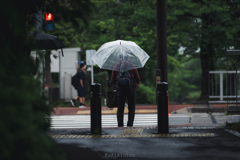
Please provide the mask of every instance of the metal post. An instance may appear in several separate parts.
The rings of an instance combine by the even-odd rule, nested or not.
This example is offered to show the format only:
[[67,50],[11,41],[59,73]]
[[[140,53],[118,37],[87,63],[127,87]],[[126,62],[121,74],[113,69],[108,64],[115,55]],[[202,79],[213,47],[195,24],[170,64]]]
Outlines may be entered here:
[[237,94],[238,90],[237,79],[238,79],[237,76],[238,78],[237,73],[237,64],[238,58],[237,60],[238,56],[237,54],[236,61],[236,107],[238,107],[238,92]]
[[210,96],[210,72],[209,70],[208,79],[208,83],[209,81],[208,86],[208,96]]
[[166,0],[157,0],[157,69],[162,69],[163,75],[161,78],[161,81],[167,82],[167,9]]
[[158,100],[158,105],[157,103],[158,109],[158,133],[169,133],[169,127],[168,110],[168,83],[166,82],[159,82],[157,86],[158,86],[158,94],[157,92]]
[[91,134],[98,134],[98,135],[102,134],[101,119],[101,95],[100,90],[101,84],[96,83],[91,85],[91,105],[90,103],[91,109]]
[[[214,74],[215,84],[215,96],[217,96],[218,95],[217,90],[217,74]],[[216,75],[216,76],[215,77],[215,75]]]
[[95,83],[94,82],[94,69],[92,64],[91,66],[91,84]]
[[222,102],[223,98],[223,73],[220,73],[220,99]]
[[[227,89],[226,87],[227,92],[227,112],[229,108],[228,107],[229,107],[228,104],[228,93],[229,95],[228,88],[229,90],[228,83],[228,68],[227,71],[227,84],[226,85]],[[229,62],[228,61],[228,55],[227,58],[227,67]]]
[[214,82],[213,83],[214,76],[213,75],[215,74],[212,74],[212,94],[210,94],[214,96],[214,94],[213,90]]
[[232,80],[232,74],[230,74],[230,97],[232,94],[232,82],[231,84]]
[[[228,73],[227,73],[227,75],[226,75],[226,96],[228,96]],[[227,71],[228,72],[228,71]]]

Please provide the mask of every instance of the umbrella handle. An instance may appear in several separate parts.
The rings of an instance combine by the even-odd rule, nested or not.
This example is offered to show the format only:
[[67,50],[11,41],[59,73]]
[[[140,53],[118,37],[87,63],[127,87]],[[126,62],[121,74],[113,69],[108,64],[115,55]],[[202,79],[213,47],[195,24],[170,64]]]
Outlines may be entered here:
[[63,51],[61,46],[62,57],[64,57]]

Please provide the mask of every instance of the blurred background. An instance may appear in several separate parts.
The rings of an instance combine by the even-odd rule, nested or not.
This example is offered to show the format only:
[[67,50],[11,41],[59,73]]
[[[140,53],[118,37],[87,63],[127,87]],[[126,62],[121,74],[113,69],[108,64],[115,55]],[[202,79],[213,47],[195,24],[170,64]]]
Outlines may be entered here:
[[[155,71],[157,67],[157,37],[156,0],[33,0],[9,0],[1,3],[0,8],[1,19],[0,52],[0,159],[22,159],[26,160],[65,159],[63,154],[46,132],[50,130],[50,117],[53,107],[70,107],[70,102],[66,103],[60,96],[61,78],[60,71],[61,61],[61,52],[53,50],[43,50],[39,48],[34,48],[28,34],[37,30],[39,23],[42,31],[58,37],[66,47],[64,48],[65,55],[62,59],[67,58],[67,49],[73,48],[75,57],[67,63],[74,68],[74,60],[86,61],[86,50],[97,50],[102,44],[119,39],[133,41],[139,45],[150,57],[143,69],[138,69],[142,81],[137,91],[136,104],[156,104],[156,76]],[[167,55],[169,94],[169,104],[176,104],[189,103],[213,100],[222,101],[231,96],[238,99],[240,83],[237,70],[239,65],[239,55],[230,56],[225,55],[228,49],[239,49],[240,43],[239,19],[240,15],[240,0],[183,0],[179,1],[173,0],[167,0]],[[94,65],[94,82],[101,84],[102,99],[106,98],[108,71],[100,69]],[[46,31],[45,13],[52,13],[54,17],[54,31]],[[86,74],[86,103],[89,104],[89,96],[91,80],[91,74],[89,70]],[[46,87],[57,96],[46,99],[44,92]],[[40,18],[36,18],[41,11]]]
[[[235,28],[239,23],[238,12],[236,5],[238,1],[199,2],[197,1],[186,0],[179,2],[169,0],[167,3],[167,39],[169,98],[169,102],[173,104],[190,103],[198,101],[208,101],[210,89],[210,78],[214,83],[214,95],[220,95],[219,78],[215,75],[209,78],[209,71],[218,71],[235,70],[237,66],[236,59],[239,56],[226,56],[226,50],[239,48],[238,40],[239,31]],[[113,0],[93,1],[94,8],[88,16],[88,25],[85,24],[83,20],[76,19],[77,27],[71,22],[65,22],[57,12],[55,16],[59,18],[55,23],[55,29],[52,34],[58,36],[68,48],[77,47],[81,49],[79,56],[81,60],[86,61],[86,50],[92,49],[97,50],[104,43],[118,39],[134,41],[151,56],[144,68],[138,69],[141,79],[141,83],[140,87],[137,91],[136,104],[155,104],[155,84],[156,80],[155,69],[157,68],[156,17],[156,0],[150,1],[140,0],[136,3],[125,0],[117,1]],[[94,82],[102,84],[102,90],[103,98],[106,98],[106,82],[105,80],[108,76],[107,71],[99,69],[96,64],[94,67]],[[52,71],[53,83],[58,84],[59,82],[58,72]],[[86,75],[86,85],[90,87],[90,71]],[[86,100],[89,101],[89,89],[87,86],[87,95]],[[219,98],[213,98],[210,100],[219,100]],[[228,91],[224,90],[224,94]]]

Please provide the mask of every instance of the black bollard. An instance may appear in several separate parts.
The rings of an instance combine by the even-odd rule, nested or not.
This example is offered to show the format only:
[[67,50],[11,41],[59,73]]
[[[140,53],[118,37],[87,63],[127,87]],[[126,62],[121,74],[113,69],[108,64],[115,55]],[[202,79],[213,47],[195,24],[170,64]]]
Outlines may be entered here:
[[101,95],[100,90],[101,84],[96,83],[91,85],[91,100],[90,104],[91,108],[91,134],[100,135],[102,134],[101,119]]
[[168,110],[168,83],[166,82],[158,82],[157,88],[158,90],[158,95],[157,93],[158,99],[158,105],[157,103],[158,109],[158,133],[169,133],[169,127]]

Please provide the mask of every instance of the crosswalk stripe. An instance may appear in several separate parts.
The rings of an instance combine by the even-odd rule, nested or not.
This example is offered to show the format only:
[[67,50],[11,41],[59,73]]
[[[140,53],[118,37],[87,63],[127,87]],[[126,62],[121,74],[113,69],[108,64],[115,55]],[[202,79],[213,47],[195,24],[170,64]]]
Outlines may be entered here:
[[[70,128],[90,128],[91,126],[91,115],[67,115],[55,116],[55,115],[50,117],[51,119],[51,129]],[[157,114],[135,114],[134,126],[155,126],[157,125],[157,121],[158,119]],[[115,115],[102,115],[102,127],[117,127],[117,116]],[[183,124],[187,124],[189,121],[189,115],[181,115],[177,116],[175,115],[170,117],[169,118],[169,124],[176,124],[174,123]],[[127,123],[128,117],[127,113],[124,116],[124,124]],[[179,118],[183,120],[179,122]]]

